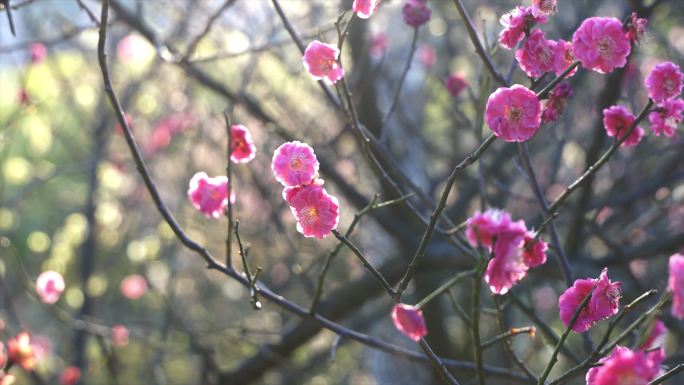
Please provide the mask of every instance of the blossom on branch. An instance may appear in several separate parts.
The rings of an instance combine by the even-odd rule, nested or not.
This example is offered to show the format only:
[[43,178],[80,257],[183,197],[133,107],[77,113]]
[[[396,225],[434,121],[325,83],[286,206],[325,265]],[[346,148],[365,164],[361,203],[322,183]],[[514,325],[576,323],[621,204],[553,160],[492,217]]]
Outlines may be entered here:
[[291,206],[291,210],[297,221],[297,231],[307,237],[315,237],[321,239],[329,235],[331,231],[337,227],[339,220],[339,201],[333,196],[328,194],[324,188],[316,184],[311,184],[303,186],[290,196],[288,202]]
[[559,308],[559,315],[562,322],[568,327],[573,316],[587,295],[592,295],[584,308],[580,311],[579,316],[571,329],[576,332],[584,332],[590,328],[597,322],[614,315],[618,312],[620,296],[621,298],[621,282],[613,282],[608,278],[607,269],[604,268],[598,279],[589,278],[575,280],[573,286],[567,289],[559,298],[558,304]]
[[499,33],[499,43],[504,47],[508,49],[514,49],[519,42],[525,37],[525,33],[531,29],[536,24],[545,24],[548,20],[547,15],[533,15],[532,7],[519,6],[505,14],[500,18],[500,22],[505,28]]
[[395,327],[401,332],[416,342],[426,335],[427,335],[427,331],[424,318],[423,319],[422,311],[413,306],[399,303],[395,305],[392,310],[391,315]]
[[233,163],[245,163],[251,161],[255,157],[257,149],[252,140],[249,130],[244,125],[231,125],[231,147],[230,158]]
[[65,289],[65,283],[62,275],[54,271],[45,271],[39,275],[36,281],[35,289],[42,302],[49,304],[53,304],[57,302]]
[[630,41],[625,32],[619,19],[608,17],[592,17],[583,21],[579,28],[574,32],[572,40],[573,52],[575,56],[581,63],[583,67],[601,73],[608,73],[612,71],[616,68],[622,68],[627,62],[627,57],[631,51],[631,46]]
[[121,282],[120,285],[120,291],[123,296],[127,298],[132,300],[136,300],[142,297],[146,292],[148,288],[147,282],[143,276],[135,274],[126,276]]
[[362,19],[367,19],[372,16],[377,9],[380,3],[380,0],[354,0],[352,5],[352,9],[356,14],[356,16]]
[[[620,139],[626,134],[627,130],[631,127],[635,120],[635,116],[622,106],[616,105],[603,110],[603,123],[608,136]],[[641,140],[644,135],[644,130],[639,125],[633,129],[631,133],[623,143],[624,146],[629,147],[637,145]]]
[[[188,196],[194,207],[208,217],[220,218],[228,204],[228,178],[225,176],[210,177],[204,172],[198,172],[192,178],[189,183]],[[234,204],[235,198],[234,190],[231,189],[231,194],[230,201]]]
[[656,102],[662,102],[675,97],[681,93],[684,83],[684,75],[679,66],[671,62],[667,61],[655,66],[645,80],[645,85],[648,91],[648,96]]
[[618,346],[613,349],[611,354],[599,360],[600,366],[593,367],[587,372],[586,379],[587,385],[646,385],[651,381],[657,377],[660,370],[660,365],[664,357],[662,354],[652,354],[639,350],[634,351],[626,347]]
[[496,136],[508,142],[523,142],[532,138],[536,133],[540,127],[542,110],[540,101],[534,92],[523,86],[516,84],[509,88],[505,87],[501,87],[489,96],[485,111],[485,119],[487,123]]
[[81,377],[81,372],[79,368],[74,366],[70,366],[65,368],[60,377],[60,385],[77,385]]
[[344,76],[344,70],[338,61],[340,51],[336,45],[323,43],[317,40],[313,40],[307,47],[302,60],[305,68],[315,80],[319,80],[323,79],[334,84]]
[[630,40],[631,41],[636,44],[646,35],[647,30],[648,20],[644,18],[638,18],[636,11],[631,13],[627,28],[627,35]]
[[556,50],[557,42],[545,39],[544,34],[541,29],[536,28],[525,41],[521,49],[516,50],[515,57],[521,68],[529,78],[538,78],[546,72],[554,71],[556,67]]
[[273,157],[271,166],[276,179],[279,182],[284,186],[297,186],[311,183],[318,176],[319,164],[313,149],[308,144],[297,141],[284,143],[275,150]]
[[673,293],[673,299],[671,311],[673,316],[681,320],[684,320],[684,255],[680,254],[674,254],[669,259],[669,270],[668,289]]
[[676,128],[684,119],[684,100],[680,99],[671,99],[661,103],[657,104],[655,110],[649,113],[649,121],[651,125],[651,129],[657,137],[663,134],[668,137],[674,137]]
[[447,90],[453,97],[457,97],[464,90],[468,87],[468,83],[462,75],[458,74],[452,74],[446,79],[445,86]]

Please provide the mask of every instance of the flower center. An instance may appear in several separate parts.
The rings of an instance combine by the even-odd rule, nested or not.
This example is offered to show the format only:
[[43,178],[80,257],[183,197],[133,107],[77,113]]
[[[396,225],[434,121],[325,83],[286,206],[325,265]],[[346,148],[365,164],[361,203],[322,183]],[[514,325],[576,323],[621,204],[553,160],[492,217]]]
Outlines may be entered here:
[[317,221],[318,217],[318,209],[312,206],[308,206],[299,211],[300,220],[303,225],[312,225]]
[[297,171],[301,170],[303,166],[303,162],[302,161],[299,157],[295,156],[296,157],[293,157],[290,163],[291,169],[295,171]]
[[506,111],[506,115],[508,119],[511,123],[517,123],[521,121],[523,116],[523,112],[521,108],[513,106],[509,107],[507,107]]
[[331,58],[332,59],[323,59],[321,63],[321,67],[323,71],[327,71],[325,72],[331,71],[334,66],[335,62],[335,60]]
[[607,37],[603,37],[603,38],[599,40],[597,44],[597,48],[601,56],[610,56],[612,53],[614,49],[614,44],[613,40]]

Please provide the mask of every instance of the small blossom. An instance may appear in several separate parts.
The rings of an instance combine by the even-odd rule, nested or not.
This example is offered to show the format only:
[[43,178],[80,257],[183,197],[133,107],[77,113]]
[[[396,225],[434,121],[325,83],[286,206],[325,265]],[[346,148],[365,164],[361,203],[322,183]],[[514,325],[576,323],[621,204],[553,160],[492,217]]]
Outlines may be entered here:
[[557,7],[556,0],[533,0],[532,2],[531,13],[536,17],[542,15],[550,15],[556,12]]
[[536,28],[525,41],[521,49],[516,50],[515,57],[523,71],[531,78],[538,78],[543,74],[547,72],[554,71],[555,67],[555,54],[557,42],[551,40],[546,40],[541,29]]
[[483,213],[476,211],[474,215],[469,218],[466,223],[466,229],[465,234],[470,244],[474,247],[482,246],[487,247],[491,247],[493,243],[493,238],[502,231],[510,226],[512,222],[510,215],[505,211],[497,209],[488,209]]
[[458,74],[452,74],[446,79],[445,86],[447,90],[452,96],[457,97],[464,90],[468,87],[468,83],[466,79],[462,75]]
[[79,368],[74,366],[70,366],[65,368],[60,377],[60,385],[76,385],[79,381],[81,377],[81,372]]
[[434,48],[426,44],[422,44],[424,45],[420,46],[417,52],[419,61],[426,69],[430,69],[435,65],[437,58],[436,52],[435,52]]
[[308,144],[297,141],[289,142],[283,144],[274,151],[272,162],[272,167],[276,180],[284,186],[297,186],[309,183],[316,178],[318,174],[319,164],[313,149]]
[[651,327],[647,330],[649,334],[646,339],[640,347],[641,350],[651,350],[656,349],[662,347],[667,329],[664,323],[659,319],[655,319]]
[[111,332],[112,341],[115,346],[121,347],[126,346],[129,342],[129,332],[125,325],[117,324],[112,327]]
[[574,314],[586,296],[592,294],[586,306],[580,312],[578,318],[571,329],[576,332],[583,332],[589,329],[597,322],[618,313],[619,301],[621,294],[620,290],[621,282],[611,282],[607,275],[607,268],[601,272],[599,279],[576,279],[573,286],[567,289],[559,298],[559,312],[560,318],[565,325],[568,326]]
[[622,68],[627,62],[627,57],[631,51],[631,47],[630,42],[622,27],[622,23],[617,18],[603,17],[592,17],[583,21],[579,28],[574,32],[572,40],[573,52],[575,56],[585,68],[593,70],[601,73],[608,73],[612,71],[616,68]]
[[490,95],[486,106],[485,115],[485,119],[487,123],[496,136],[508,142],[521,142],[526,141],[533,137],[539,128],[541,121],[541,104],[535,93],[523,86],[514,84],[511,88],[502,87]]
[[193,115],[189,114],[175,114],[160,120],[155,126],[150,137],[147,147],[147,152],[154,153],[168,146],[171,142],[174,136],[178,134],[195,123],[195,119]]
[[430,19],[431,15],[431,11],[427,5],[427,0],[408,0],[402,9],[404,22],[409,25],[415,28],[419,27],[426,23]]
[[428,333],[427,331],[424,319],[421,310],[413,306],[404,304],[398,304],[393,307],[391,315],[395,326],[398,330],[413,340],[417,342]]
[[45,271],[37,277],[35,288],[42,302],[49,304],[53,304],[57,302],[65,289],[65,283],[62,275],[54,271]]
[[120,285],[120,291],[123,296],[127,298],[132,300],[136,300],[142,297],[146,292],[148,288],[147,282],[143,276],[134,274],[126,276],[121,282]]
[[525,264],[529,267],[535,267],[545,263],[547,258],[546,252],[548,249],[548,245],[545,241],[540,238],[536,240],[534,238],[534,233],[527,231],[524,237],[523,257]]
[[[204,172],[198,172],[192,178],[189,184],[188,196],[191,202],[196,209],[203,213],[208,217],[220,218],[228,204],[228,178],[225,176],[219,176],[211,178]],[[235,196],[234,191],[231,191],[231,203],[235,202]]]
[[[634,122],[636,118],[625,107],[616,105],[603,110],[603,123],[608,136],[621,139]],[[637,125],[632,131],[628,138],[624,141],[623,146],[630,147],[637,145],[641,140],[644,135],[644,129]]]
[[25,370],[30,371],[34,369],[37,361],[35,353],[31,343],[31,335],[27,332],[21,332],[15,337],[9,340],[7,349],[8,351],[8,362],[18,365]]
[[121,39],[117,45],[117,59],[124,64],[134,64],[140,60],[144,60],[148,55],[151,47],[144,38],[136,34],[131,34]]
[[563,81],[559,84],[549,93],[542,112],[542,123],[549,123],[557,120],[564,111],[567,105],[567,101],[573,94],[572,88],[568,82]]
[[599,360],[602,365],[590,368],[586,376],[586,381],[587,385],[646,385],[658,375],[663,356],[661,355],[652,355],[640,350],[634,351],[618,345],[614,349],[611,354]]
[[381,0],[354,0],[352,6],[352,10],[356,13],[357,17],[363,19],[367,19],[372,16],[375,11],[376,11],[379,4]]
[[317,40],[313,40],[307,47],[304,53],[303,60],[304,67],[315,80],[325,79],[327,81],[334,84],[344,76],[344,70],[338,61],[340,51],[335,45],[323,43]]
[[244,125],[231,125],[231,152],[230,157],[232,162],[237,163],[245,163],[250,161],[255,158],[257,149],[252,140],[249,130]]
[[44,61],[47,56],[47,50],[46,46],[40,43],[34,43],[29,46],[29,54],[30,60],[32,64],[39,64]]
[[[554,71],[557,76],[564,72],[575,60],[572,48],[572,43],[566,41],[561,39],[556,42],[553,55],[554,59]],[[577,71],[577,66],[566,76],[568,77],[573,76]]]
[[290,197],[289,202],[293,213],[297,221],[297,231],[301,233],[306,237],[315,237],[321,239],[327,236],[331,231],[337,227],[339,220],[339,202],[335,197],[328,194],[324,188],[319,185],[313,184],[302,186],[303,187]]
[[627,35],[630,40],[631,41],[636,44],[644,37],[647,31],[648,20],[644,18],[638,18],[636,12],[632,12],[629,22],[627,26]]
[[646,77],[645,82],[649,97],[656,102],[661,102],[678,96],[682,91],[684,83],[684,75],[678,65],[668,61],[659,64],[654,67],[650,74]]
[[669,259],[669,271],[668,288],[673,294],[673,299],[671,311],[673,316],[681,320],[684,320],[684,255],[680,254],[674,254]]
[[500,22],[505,28],[499,33],[499,43],[504,47],[508,49],[514,49],[519,42],[523,40],[527,31],[535,24],[545,24],[548,20],[547,15],[533,15],[531,7],[519,6],[513,10],[504,15],[500,18]]
[[389,39],[387,33],[379,33],[372,36],[371,41],[369,52],[373,58],[378,59],[382,57],[386,53],[389,43]]
[[489,286],[492,293],[501,295],[505,294],[516,284],[526,276],[529,266],[526,265],[523,250],[526,232],[524,222],[518,221],[510,224],[505,230],[501,231],[495,236],[496,240],[493,249],[493,257],[489,262],[486,270],[484,276],[485,281]]
[[684,119],[684,100],[680,99],[671,99],[658,104],[655,110],[649,113],[649,120],[652,130],[657,137],[663,134],[668,137],[674,137],[676,128]]

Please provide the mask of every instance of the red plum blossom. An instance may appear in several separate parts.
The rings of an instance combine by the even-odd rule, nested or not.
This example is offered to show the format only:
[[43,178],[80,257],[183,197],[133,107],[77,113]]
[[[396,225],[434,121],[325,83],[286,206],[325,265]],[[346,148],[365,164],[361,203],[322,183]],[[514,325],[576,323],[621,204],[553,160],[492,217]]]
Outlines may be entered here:
[[323,43],[317,40],[313,40],[307,47],[302,60],[305,68],[315,80],[319,80],[324,79],[329,82],[334,84],[344,76],[344,70],[338,61],[340,52],[336,45]]

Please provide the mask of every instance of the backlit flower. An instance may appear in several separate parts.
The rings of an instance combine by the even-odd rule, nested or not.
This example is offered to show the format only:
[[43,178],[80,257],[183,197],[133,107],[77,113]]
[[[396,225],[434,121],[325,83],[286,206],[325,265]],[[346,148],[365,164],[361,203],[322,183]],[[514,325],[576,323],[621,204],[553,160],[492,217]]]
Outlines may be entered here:
[[679,98],[677,99],[671,99],[661,103],[656,106],[655,110],[649,113],[649,120],[652,130],[657,137],[663,134],[668,137],[674,137],[676,128],[684,119],[684,100]]
[[481,245],[485,247],[491,247],[494,237],[503,230],[507,228],[512,222],[510,215],[505,211],[497,209],[488,209],[483,213],[476,211],[474,215],[469,218],[466,223],[467,224],[465,234],[469,242],[472,246],[477,247]]
[[[189,184],[188,196],[194,207],[208,217],[220,218],[228,204],[228,178],[225,176],[209,177],[205,172],[198,172],[192,178]],[[235,195],[233,189],[231,189],[231,203],[235,202]]]
[[231,125],[231,150],[230,159],[235,163],[245,163],[251,161],[255,157],[257,149],[252,140],[249,130],[244,125]]
[[309,183],[316,178],[318,174],[319,164],[313,149],[308,144],[297,141],[289,142],[283,144],[274,151],[272,162],[272,167],[276,180],[285,186],[297,186]]
[[531,7],[519,6],[505,14],[500,18],[500,22],[505,28],[499,33],[499,43],[504,47],[508,49],[514,49],[519,42],[522,41],[525,36],[526,31],[529,31],[534,24],[545,24],[548,20],[547,15],[533,15]]
[[399,303],[392,308],[391,316],[395,326],[398,330],[416,342],[426,335],[427,331],[424,319],[421,310],[416,308],[413,306]]
[[426,23],[430,19],[431,15],[431,11],[427,5],[427,0],[408,0],[404,6],[402,10],[403,16],[404,21],[409,25],[415,28],[417,28]]
[[315,237],[321,239],[329,235],[331,231],[337,227],[339,220],[339,202],[335,197],[328,194],[324,188],[319,185],[312,184],[304,186],[295,194],[290,199],[291,210],[297,220],[297,231],[301,233],[306,237]]
[[662,356],[656,355],[652,355],[640,350],[635,351],[618,345],[614,349],[611,354],[599,360],[602,365],[590,368],[586,376],[586,381],[587,385],[646,385],[651,381],[656,378],[660,370],[660,365],[662,361]]
[[665,336],[667,329],[663,321],[659,319],[655,319],[651,326],[648,328],[647,332],[649,333],[647,338],[639,348],[642,350],[652,350],[663,346]]
[[557,7],[556,0],[533,0],[532,3],[531,11],[534,16],[545,15],[550,15],[555,12]]
[[523,71],[531,78],[539,78],[543,73],[554,71],[555,68],[556,42],[552,40],[546,40],[541,29],[536,28],[525,41],[521,49],[516,50],[515,57]]
[[680,254],[674,254],[669,259],[669,271],[668,288],[673,294],[673,299],[671,312],[673,316],[681,320],[684,320],[684,255]]
[[45,271],[38,276],[35,287],[36,291],[42,302],[49,304],[53,304],[57,302],[65,289],[65,283],[62,275],[54,271]]
[[123,296],[129,299],[136,300],[142,297],[146,292],[148,287],[147,282],[143,276],[135,274],[126,276],[121,282],[120,285],[120,291]]
[[380,58],[384,55],[387,50],[389,43],[389,39],[386,33],[381,32],[376,34],[372,36],[370,45],[369,52],[372,57],[376,59]]
[[589,329],[597,322],[616,314],[618,310],[621,293],[620,289],[621,283],[610,281],[607,275],[607,269],[603,269],[598,279],[587,278],[587,279],[576,279],[573,286],[567,289],[559,298],[559,315],[562,322],[568,327],[573,316],[586,296],[592,294],[585,307],[580,311],[579,316],[571,329],[576,332],[583,332]]
[[315,80],[325,79],[327,81],[334,84],[344,76],[344,70],[338,61],[340,52],[336,45],[323,43],[317,40],[313,40],[307,47],[304,53],[303,60],[304,67]]
[[[603,110],[603,123],[608,136],[621,139],[631,127],[635,121],[635,117],[623,106],[616,105]],[[633,129],[631,133],[623,143],[623,145],[629,147],[637,145],[641,140],[644,134],[644,130],[639,125]]]
[[684,75],[678,65],[668,61],[656,65],[644,81],[650,98],[657,102],[661,102],[678,96],[682,91],[684,80]]
[[533,137],[539,128],[541,123],[541,104],[535,93],[523,86],[519,85],[514,85],[509,88],[503,86],[490,95],[486,106],[485,115],[485,119],[487,123],[496,136],[508,142],[521,142],[526,141]]
[[36,358],[35,353],[31,344],[31,335],[27,332],[22,332],[8,341],[7,354],[8,358],[8,362],[18,365],[25,370],[29,371],[34,369],[36,365]]
[[631,51],[631,45],[628,37],[623,29],[622,24],[619,19],[607,17],[592,17],[583,21],[579,28],[575,32],[572,39],[573,51],[575,56],[581,63],[586,68],[602,73],[608,73],[617,68],[623,67],[627,61],[627,57]]
[[458,74],[451,74],[447,79],[445,83],[445,87],[452,96],[456,97],[464,90],[468,87],[468,83],[462,75]]
[[352,10],[356,13],[357,17],[362,19],[366,19],[370,17],[374,13],[378,6],[381,0],[354,0],[352,6]]

